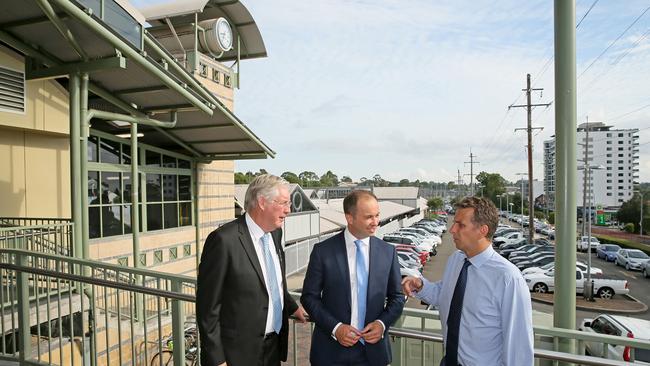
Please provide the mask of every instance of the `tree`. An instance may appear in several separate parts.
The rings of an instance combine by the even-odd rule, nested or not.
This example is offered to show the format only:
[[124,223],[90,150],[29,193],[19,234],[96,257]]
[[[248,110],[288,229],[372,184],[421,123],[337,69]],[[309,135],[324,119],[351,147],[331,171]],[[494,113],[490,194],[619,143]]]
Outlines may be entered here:
[[319,185],[320,184],[318,174],[317,176],[314,172],[308,171],[302,171],[298,176],[302,182],[303,186],[308,187],[314,187]]
[[352,179],[348,176],[344,176],[341,178],[341,182],[350,183],[352,183]]
[[444,203],[442,199],[439,197],[432,197],[434,198],[430,198],[427,202],[427,205],[430,210],[437,210],[443,207]]
[[408,186],[410,185],[410,181],[407,179],[403,179],[399,181],[398,185],[401,187]]
[[286,180],[290,183],[294,184],[298,184],[302,185],[302,181],[301,180],[295,173],[289,171],[285,171],[287,172],[282,173],[281,177]]
[[483,197],[487,197],[493,201],[498,206],[498,200],[496,196],[502,194],[506,192],[506,181],[500,174],[496,173],[489,173],[482,171],[476,176],[476,180],[480,183],[483,188]]
[[320,178],[320,182],[321,186],[328,187],[338,186],[339,182],[339,180],[336,174],[335,174],[330,170],[327,171],[327,172],[323,174]]
[[[617,218],[619,222],[624,223],[634,223],[634,232],[639,234],[640,224],[639,226],[640,216],[640,207],[641,199],[638,194],[634,194],[631,199],[623,203],[617,213]],[[647,232],[650,227],[650,218],[647,214],[650,208],[647,204],[647,202],[644,202],[643,213],[644,211],[644,217],[643,222],[644,232]]]
[[234,183],[237,184],[245,184],[249,183],[248,178],[246,175],[240,172],[236,172],[234,176]]

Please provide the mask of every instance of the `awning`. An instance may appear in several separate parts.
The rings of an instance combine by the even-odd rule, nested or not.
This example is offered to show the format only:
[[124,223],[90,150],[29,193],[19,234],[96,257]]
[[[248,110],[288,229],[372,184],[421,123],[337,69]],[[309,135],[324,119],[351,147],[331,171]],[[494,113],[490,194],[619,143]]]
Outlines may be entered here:
[[[152,31],[159,27],[162,31],[166,31],[165,18],[168,18],[176,28],[179,38],[184,38],[183,26],[191,24],[195,21],[193,14],[197,14],[198,21],[213,19],[224,17],[228,19],[232,26],[234,39],[239,36],[241,40],[240,59],[267,57],[267,52],[261,34],[255,21],[246,7],[240,2],[236,0],[168,0],[164,2],[139,9],[153,27]],[[160,41],[169,51],[178,48],[178,41],[171,36]],[[219,58],[220,61],[237,60],[237,49],[232,49]]]
[[[112,112],[152,114],[156,111],[179,110],[176,128],[169,130],[148,130],[142,125],[140,129],[145,135],[142,141],[151,145],[175,151],[194,150],[205,160],[273,157],[275,153],[258,138],[252,131],[221,103],[147,33],[142,40],[139,31],[143,17],[126,11],[113,0],[104,0],[104,6],[114,14],[114,25],[108,17],[105,21],[96,16],[95,2],[84,0],[50,0],[46,1],[64,28],[69,29],[72,40],[64,38],[57,26],[35,0],[22,1],[3,1],[0,16],[0,41],[26,56],[26,79],[56,79],[66,84],[67,75],[74,71],[89,72],[90,88],[89,107]],[[111,133],[124,133],[122,129],[104,122],[96,122],[92,127]],[[153,115],[162,120],[168,120],[165,116]]]

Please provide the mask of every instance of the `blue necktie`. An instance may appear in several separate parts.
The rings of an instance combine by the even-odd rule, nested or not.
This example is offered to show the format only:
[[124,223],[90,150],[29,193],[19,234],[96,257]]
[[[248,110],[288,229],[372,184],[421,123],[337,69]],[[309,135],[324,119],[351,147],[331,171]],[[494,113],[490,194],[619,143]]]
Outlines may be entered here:
[[270,234],[266,232],[261,238],[265,261],[265,265],[267,274],[266,279],[270,294],[273,306],[272,323],[272,327],[275,332],[279,334],[282,327],[282,307],[278,285],[275,264],[271,254],[269,242]]
[[466,258],[457,280],[451,302],[449,315],[447,321],[447,332],[445,353],[444,362],[445,365],[458,365],[458,354],[459,332],[463,302],[467,278],[467,269],[472,263]]
[[[358,322],[355,326],[358,330],[362,330],[365,326],[365,321],[367,297],[368,275],[368,271],[365,264],[365,258],[362,249],[363,242],[360,240],[355,240],[356,252],[356,270],[357,292],[357,308]],[[362,343],[364,343],[362,339]]]

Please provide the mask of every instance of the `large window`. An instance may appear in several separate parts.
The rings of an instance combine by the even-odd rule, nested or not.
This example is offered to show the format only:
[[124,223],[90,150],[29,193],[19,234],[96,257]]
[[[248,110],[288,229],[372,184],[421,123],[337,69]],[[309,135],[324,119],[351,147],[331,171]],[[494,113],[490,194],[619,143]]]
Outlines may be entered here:
[[[132,187],[130,145],[108,136],[99,133],[89,137],[87,156],[88,162],[88,200],[89,230],[90,238],[106,237],[131,233]],[[139,227],[142,232],[173,228],[192,225],[192,185],[191,162],[182,156],[144,145],[139,150],[139,185],[140,189],[138,193],[140,218]]]

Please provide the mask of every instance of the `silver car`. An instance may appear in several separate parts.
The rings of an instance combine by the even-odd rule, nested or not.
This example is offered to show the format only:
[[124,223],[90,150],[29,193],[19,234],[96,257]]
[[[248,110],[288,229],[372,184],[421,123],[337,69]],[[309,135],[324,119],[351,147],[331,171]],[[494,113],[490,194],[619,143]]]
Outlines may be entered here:
[[620,249],[617,253],[615,260],[615,264],[618,266],[624,266],[628,270],[642,270],[644,267],[646,262],[650,261],[650,257],[642,251],[637,249]]

